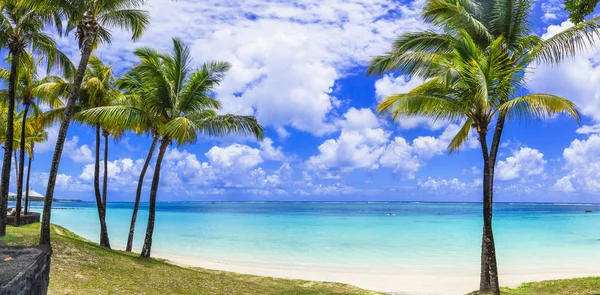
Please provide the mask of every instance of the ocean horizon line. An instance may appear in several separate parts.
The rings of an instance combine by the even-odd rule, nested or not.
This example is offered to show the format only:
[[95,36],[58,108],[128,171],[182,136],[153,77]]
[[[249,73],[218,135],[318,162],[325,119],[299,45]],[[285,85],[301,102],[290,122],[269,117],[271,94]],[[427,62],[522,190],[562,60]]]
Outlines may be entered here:
[[[454,201],[299,201],[279,200],[257,201],[220,201],[216,200],[212,201],[208,200],[203,201],[189,200],[179,200],[177,201],[157,201],[157,203],[167,204],[172,203],[206,203],[210,204],[223,203],[239,203],[250,204],[254,203],[258,204],[271,203],[290,203],[323,204],[387,204],[385,203],[394,204],[401,204],[399,203],[408,204],[482,204],[482,202]],[[576,202],[571,203],[569,202],[529,202],[507,201],[495,201],[494,204],[498,204],[509,205],[513,204],[518,205],[525,205],[529,204],[534,205],[572,205],[595,206],[599,206],[600,203],[594,203],[588,202],[584,203]],[[88,200],[63,199],[60,201],[83,203],[95,203],[95,200]],[[121,204],[124,203],[134,203],[134,201],[108,201],[107,203]],[[139,203],[148,203],[148,201],[143,201]]]

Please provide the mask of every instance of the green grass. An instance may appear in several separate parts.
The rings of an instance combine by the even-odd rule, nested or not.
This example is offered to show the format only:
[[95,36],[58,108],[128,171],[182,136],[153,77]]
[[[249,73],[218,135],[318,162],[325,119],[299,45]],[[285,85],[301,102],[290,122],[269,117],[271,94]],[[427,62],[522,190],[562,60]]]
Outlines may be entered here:
[[[315,295],[320,294],[380,294],[343,284],[279,279],[238,274],[227,272],[200,269],[183,268],[154,259],[147,260],[138,258],[137,255],[120,251],[109,251],[62,228],[54,225],[52,232],[52,241],[53,249],[49,290],[49,294],[213,294]],[[1,239],[9,245],[37,245],[40,228],[39,223],[17,228],[8,226],[6,236]]]
[[[516,288],[502,288],[502,294],[505,295],[585,295],[600,295],[600,277],[591,277],[587,278],[582,278],[544,281],[540,282],[525,283]],[[487,295],[492,293],[484,292],[474,292],[467,295]]]

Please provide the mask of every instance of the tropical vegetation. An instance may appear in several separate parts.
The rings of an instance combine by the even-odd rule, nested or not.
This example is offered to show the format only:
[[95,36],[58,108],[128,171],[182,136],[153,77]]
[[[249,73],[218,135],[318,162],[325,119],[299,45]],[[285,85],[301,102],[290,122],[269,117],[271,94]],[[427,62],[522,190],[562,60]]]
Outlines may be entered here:
[[[600,26],[597,19],[586,21],[545,40],[532,33],[528,17],[531,10],[532,1],[510,1],[504,0],[481,2],[473,1],[433,0],[426,3],[423,13],[423,18],[439,30],[403,34],[394,41],[392,50],[384,55],[373,58],[367,74],[382,74],[391,70],[408,76],[424,78],[426,82],[407,93],[390,95],[378,105],[377,112],[391,114],[394,120],[400,120],[406,116],[426,116],[435,121],[461,121],[462,127],[447,147],[450,152],[458,151],[469,139],[471,134],[475,135],[481,146],[484,166],[483,173],[483,222],[480,291],[492,290],[493,294],[500,294],[495,246],[492,225],[494,172],[502,135],[507,121],[546,117],[561,113],[567,114],[579,121],[579,114],[576,105],[565,98],[549,94],[531,94],[519,96],[525,88],[524,73],[530,70],[529,65],[546,62],[553,63],[561,61],[589,45],[600,35]],[[488,135],[492,137],[488,145]]]
[[564,4],[566,10],[570,12],[569,18],[573,23],[577,24],[583,21],[588,16],[593,13],[597,5],[600,0],[565,0]]

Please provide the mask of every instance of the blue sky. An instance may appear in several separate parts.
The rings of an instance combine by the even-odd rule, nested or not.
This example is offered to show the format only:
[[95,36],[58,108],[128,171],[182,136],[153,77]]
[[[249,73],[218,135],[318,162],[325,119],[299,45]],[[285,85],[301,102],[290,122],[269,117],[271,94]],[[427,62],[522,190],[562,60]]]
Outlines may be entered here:
[[[170,148],[165,159],[159,192],[159,201],[195,200],[369,200],[479,201],[481,197],[481,153],[474,139],[459,153],[450,155],[444,150],[457,128],[456,122],[434,123],[422,118],[407,118],[395,123],[374,113],[375,105],[386,95],[408,91],[423,81],[393,73],[378,77],[364,77],[365,66],[371,57],[385,52],[394,37],[404,32],[429,29],[418,16],[424,1],[405,2],[382,0],[358,1],[323,0],[283,1],[151,1],[146,7],[153,17],[149,30],[139,42],[132,43],[126,34],[115,30],[113,44],[96,52],[120,74],[137,62],[131,51],[143,45],[169,51],[172,37],[183,38],[190,47],[196,64],[211,60],[229,61],[233,67],[215,94],[224,104],[223,112],[245,115],[253,113],[266,128],[266,139],[260,143],[248,138],[201,139],[196,145]],[[496,201],[600,202],[600,71],[598,67],[599,47],[588,50],[575,59],[557,66],[536,65],[527,74],[529,90],[562,95],[576,102],[584,115],[582,126],[563,116],[540,121],[512,122],[507,126],[497,168]],[[94,136],[92,128],[75,124],[71,127],[62,161],[55,195],[60,198],[93,199],[92,179]],[[130,201],[151,139],[128,134],[118,142],[110,141],[109,201]],[[546,38],[570,26],[559,0],[535,1],[533,20],[535,33]],[[44,193],[57,130],[56,126],[49,129],[50,141],[39,146],[33,169],[32,187]],[[64,50],[77,60],[78,54],[72,37],[59,41]],[[151,172],[144,182],[149,186]]]

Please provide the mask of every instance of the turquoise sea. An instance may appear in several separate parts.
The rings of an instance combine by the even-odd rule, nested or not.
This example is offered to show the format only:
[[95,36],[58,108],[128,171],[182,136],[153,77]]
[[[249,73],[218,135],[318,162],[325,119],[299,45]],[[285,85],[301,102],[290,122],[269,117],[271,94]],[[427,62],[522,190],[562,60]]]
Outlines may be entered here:
[[[158,204],[153,252],[235,262],[261,263],[306,266],[341,267],[394,270],[414,269],[478,269],[479,265],[482,222],[481,217],[481,204],[469,203],[304,203],[300,202],[226,203],[175,202]],[[495,204],[494,223],[500,269],[564,269],[595,268],[600,260],[600,205],[544,204]],[[54,203],[52,222],[61,225],[90,240],[98,241],[99,228],[95,203]],[[132,211],[133,203],[109,203],[107,219],[110,239],[113,246],[124,248]],[[143,203],[139,214],[134,248],[141,248],[147,216],[147,204]],[[33,211],[40,211],[42,203],[33,203]],[[389,211],[396,216],[388,216]]]

